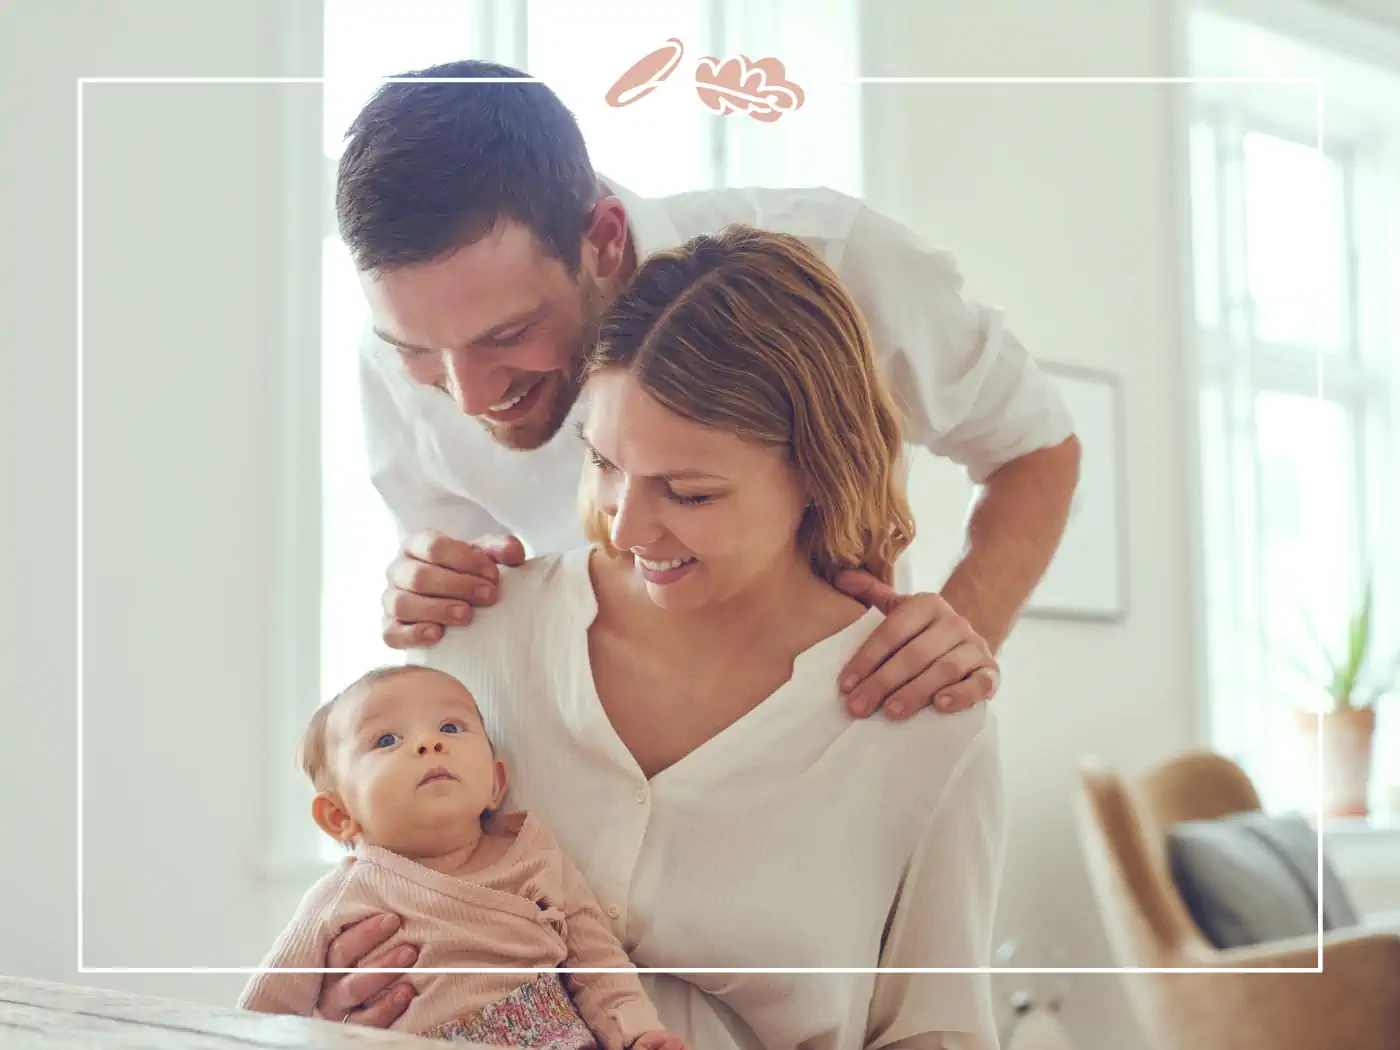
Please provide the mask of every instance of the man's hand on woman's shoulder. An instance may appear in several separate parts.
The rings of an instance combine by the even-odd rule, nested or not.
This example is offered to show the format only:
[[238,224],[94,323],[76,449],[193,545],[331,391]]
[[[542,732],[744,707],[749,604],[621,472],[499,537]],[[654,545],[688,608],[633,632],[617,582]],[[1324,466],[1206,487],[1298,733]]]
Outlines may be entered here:
[[630,1050],[689,1050],[681,1038],[673,1033],[663,1030],[642,1033],[631,1045]]
[[949,714],[992,699],[1000,682],[999,666],[987,642],[939,593],[901,595],[867,572],[852,570],[840,574],[834,582],[839,589],[869,606],[879,608],[886,616],[840,673],[838,686],[852,715],[862,719],[881,709],[891,718],[903,719],[930,705]]
[[384,616],[382,634],[385,645],[401,650],[433,645],[443,638],[444,627],[470,624],[474,607],[493,605],[499,597],[500,576],[498,565],[517,566],[525,561],[525,551],[518,537],[488,537],[469,542],[427,529],[409,536],[386,571],[387,585],[383,598]]

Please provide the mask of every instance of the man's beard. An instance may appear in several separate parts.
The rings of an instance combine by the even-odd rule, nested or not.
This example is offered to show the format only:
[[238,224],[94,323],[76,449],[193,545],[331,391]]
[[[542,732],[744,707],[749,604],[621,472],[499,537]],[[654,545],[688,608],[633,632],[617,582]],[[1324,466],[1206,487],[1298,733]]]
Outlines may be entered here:
[[533,451],[549,443],[562,428],[578,397],[581,388],[582,354],[574,354],[565,370],[547,374],[539,380],[543,384],[551,384],[552,388],[541,392],[541,397],[548,399],[546,404],[536,409],[547,414],[517,422],[497,424],[483,418],[481,422],[493,439],[503,447],[517,451]]
[[587,357],[597,340],[602,318],[602,291],[590,278],[581,277],[581,304],[582,326],[579,340],[572,349],[566,365],[559,371],[546,375],[540,382],[545,383],[555,380],[554,390],[541,392],[549,399],[544,417],[496,426],[482,420],[495,442],[507,448],[518,451],[533,451],[549,443],[563,427],[581,394],[583,373]]

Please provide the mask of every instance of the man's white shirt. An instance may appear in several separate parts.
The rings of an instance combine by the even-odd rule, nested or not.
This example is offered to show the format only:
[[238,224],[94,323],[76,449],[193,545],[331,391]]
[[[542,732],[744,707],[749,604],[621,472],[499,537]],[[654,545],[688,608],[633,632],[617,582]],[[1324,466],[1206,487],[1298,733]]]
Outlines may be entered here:
[[[853,197],[825,189],[725,188],[647,200],[603,179],[626,209],[639,258],[738,223],[799,237],[834,270],[864,313],[884,375],[903,416],[906,441],[963,465],[976,484],[1013,458],[1062,442],[1073,433],[1073,421],[1052,379],[1037,367],[1026,348],[1004,326],[1001,311],[964,299],[962,278],[951,256],[922,242],[911,230]],[[542,448],[524,453],[501,447],[443,391],[409,380],[394,350],[365,327],[359,356],[364,432],[371,476],[403,536],[429,527],[467,541],[492,533],[516,534],[532,557],[583,545],[577,495],[584,458],[574,425],[587,406],[586,390],[557,435]],[[895,574],[897,590],[909,592],[910,568],[906,557]]]

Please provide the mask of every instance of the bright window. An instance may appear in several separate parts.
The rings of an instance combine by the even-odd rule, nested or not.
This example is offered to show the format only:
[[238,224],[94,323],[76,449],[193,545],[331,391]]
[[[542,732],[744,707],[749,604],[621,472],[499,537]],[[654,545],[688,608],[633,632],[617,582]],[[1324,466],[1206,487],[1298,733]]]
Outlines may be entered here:
[[[1257,29],[1211,16],[1195,22],[1193,40],[1200,76],[1324,75],[1335,113],[1319,153],[1316,103],[1293,86],[1208,86],[1196,90],[1189,144],[1198,394],[1199,454],[1205,581],[1204,626],[1210,745],[1239,760],[1259,785],[1267,805],[1284,808],[1311,806],[1314,786],[1296,773],[1301,744],[1291,711],[1320,706],[1320,683],[1297,669],[1324,643],[1337,652],[1369,578],[1377,605],[1376,644],[1382,655],[1395,652],[1400,570],[1396,557],[1397,488],[1396,402],[1400,379],[1400,318],[1384,289],[1400,286],[1400,227],[1394,220],[1400,196],[1400,74],[1386,74]],[[1392,704],[1382,708],[1373,782],[1377,798],[1400,780],[1400,731]]]
[[481,42],[489,27],[481,16],[481,5],[455,0],[327,0],[324,11],[324,64],[325,76],[323,146],[326,164],[326,229],[323,242],[322,463],[322,554],[321,697],[325,700],[373,665],[402,661],[402,655],[382,644],[380,602],[385,585],[385,570],[398,544],[397,530],[370,480],[361,420],[356,363],[357,345],[367,318],[367,308],[348,254],[335,229],[332,206],[335,169],[348,126],[385,77],[464,57],[482,57]]

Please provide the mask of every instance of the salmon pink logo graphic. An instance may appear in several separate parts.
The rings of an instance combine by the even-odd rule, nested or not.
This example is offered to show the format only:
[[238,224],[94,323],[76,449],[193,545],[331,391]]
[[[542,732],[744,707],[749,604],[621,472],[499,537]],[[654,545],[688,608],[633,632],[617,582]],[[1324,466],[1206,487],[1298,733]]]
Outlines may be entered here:
[[764,58],[753,61],[742,55],[721,61],[711,57],[700,58],[695,75],[697,93],[706,107],[723,116],[733,112],[744,113],[761,122],[775,122],[784,114],[800,108],[806,98],[800,86],[787,79],[783,63],[775,58]]
[[[782,61],[769,57],[753,60],[742,55],[722,60],[709,56],[698,59],[694,75],[695,88],[700,101],[712,112],[723,117],[733,113],[742,113],[762,122],[775,122],[784,114],[799,109],[806,99],[802,87],[788,78]],[[607,104],[616,108],[632,105],[653,92],[673,74],[680,64],[685,49],[681,39],[671,38],[663,45],[639,59],[616,80],[604,96]]]
[[621,108],[632,104],[649,94],[668,78],[678,65],[684,52],[684,45],[678,38],[671,38],[661,47],[642,57],[617,79],[604,97],[610,106]]

